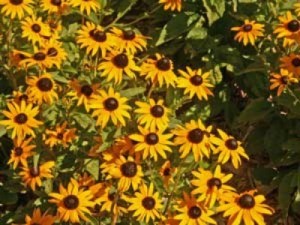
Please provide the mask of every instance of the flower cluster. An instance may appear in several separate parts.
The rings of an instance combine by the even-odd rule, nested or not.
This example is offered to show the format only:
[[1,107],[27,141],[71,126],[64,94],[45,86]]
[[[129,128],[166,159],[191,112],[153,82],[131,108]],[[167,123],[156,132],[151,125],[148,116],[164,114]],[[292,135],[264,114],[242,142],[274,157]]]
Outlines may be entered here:
[[[232,173],[225,173],[224,164],[233,170],[239,169],[244,161],[249,159],[241,141],[219,128],[207,124],[198,116],[188,120],[177,117],[176,106],[168,101],[165,90],[177,90],[181,100],[199,103],[214,96],[210,70],[188,66],[178,69],[169,55],[147,50],[149,38],[140,33],[136,27],[126,26],[117,26],[115,22],[105,25],[96,20],[106,6],[95,0],[42,0],[40,5],[31,0],[0,0],[2,17],[1,22],[7,29],[9,64],[14,91],[9,96],[3,109],[0,123],[5,129],[13,144],[8,162],[9,168],[15,179],[22,182],[20,190],[32,193],[34,201],[30,203],[31,214],[27,210],[20,223],[49,225],[67,222],[74,224],[99,218],[104,224],[129,223],[135,221],[150,223],[190,225],[217,224],[216,215],[222,211],[229,224],[265,224],[263,214],[271,215],[274,210],[264,203],[265,199],[263,195],[256,194],[256,190],[250,190],[240,193],[230,183],[234,177]],[[263,26],[247,20],[243,28],[233,28],[239,31],[236,40],[254,44],[256,37],[262,36]],[[162,1],[165,10],[181,10],[181,1]],[[74,24],[68,24],[74,14],[80,17]],[[288,64],[291,59],[283,58],[283,64]],[[284,73],[289,83],[290,72],[295,70]],[[288,39],[292,34],[281,30]],[[279,75],[272,75],[276,80]]]

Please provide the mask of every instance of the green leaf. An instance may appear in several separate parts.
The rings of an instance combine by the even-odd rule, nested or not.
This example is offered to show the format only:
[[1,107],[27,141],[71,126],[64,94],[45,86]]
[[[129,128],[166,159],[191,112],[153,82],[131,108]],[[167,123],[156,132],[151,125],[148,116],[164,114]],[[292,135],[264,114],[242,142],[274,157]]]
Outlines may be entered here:
[[225,0],[203,0],[204,7],[206,8],[207,12],[207,16],[209,21],[209,25],[213,24],[216,20],[223,16],[223,15],[225,11]]
[[5,126],[0,125],[0,137],[1,137],[6,134],[6,130]]
[[129,98],[136,96],[140,94],[143,94],[145,92],[146,88],[144,87],[133,87],[135,88],[130,88],[125,90],[121,90],[120,92],[121,96],[123,96]]
[[267,185],[269,185],[274,178],[278,173],[275,169],[270,168],[258,167],[253,169],[253,174],[255,178],[255,179],[259,180],[262,184]]
[[290,205],[292,200],[292,196],[294,189],[295,188],[291,186],[291,182],[295,173],[291,172],[284,176],[279,185],[279,189],[278,190],[279,194],[278,197],[279,203],[284,215],[287,216]]
[[237,119],[236,123],[254,123],[258,122],[263,119],[273,110],[272,107],[271,103],[266,100],[267,99],[262,98],[258,98],[249,103],[247,106],[241,113]]
[[18,199],[17,193],[13,193],[5,189],[3,188],[5,187],[0,186],[0,204],[11,205],[16,203]]
[[97,159],[86,159],[84,163],[86,164],[86,170],[92,175],[95,180],[98,180],[99,176],[99,160]]
[[195,21],[199,18],[199,15],[194,13],[183,12],[183,13],[178,14],[171,19],[163,28],[155,44],[157,46],[161,45],[180,36],[182,34],[189,30],[191,25],[193,25]]

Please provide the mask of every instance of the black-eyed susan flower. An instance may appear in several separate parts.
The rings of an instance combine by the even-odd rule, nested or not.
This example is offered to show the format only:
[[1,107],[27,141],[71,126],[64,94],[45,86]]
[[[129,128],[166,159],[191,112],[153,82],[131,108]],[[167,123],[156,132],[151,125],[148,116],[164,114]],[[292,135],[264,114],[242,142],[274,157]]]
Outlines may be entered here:
[[87,53],[92,55],[93,56],[97,54],[99,52],[102,57],[106,56],[106,52],[112,49],[112,48],[115,44],[114,38],[112,34],[104,30],[100,25],[96,25],[90,22],[87,22],[86,25],[82,26],[82,28],[78,31],[77,42],[80,46],[80,48],[86,48]]
[[110,175],[114,178],[118,179],[118,190],[119,190],[123,192],[127,191],[132,185],[133,190],[137,190],[138,189],[138,185],[142,182],[143,172],[141,167],[133,158],[129,156],[127,159],[123,156],[120,156],[112,165],[111,169],[108,171]]
[[46,52],[49,59],[51,59],[49,65],[50,69],[54,64],[57,68],[60,68],[62,63],[66,60],[67,56],[67,54],[63,47],[62,48],[62,43],[54,39],[49,39],[51,40],[42,42],[41,47],[42,51]]
[[25,225],[53,225],[56,219],[56,217],[47,213],[47,211],[42,214],[41,209],[39,208],[35,208],[33,212],[32,216],[30,216],[27,214],[25,218]]
[[141,71],[140,75],[145,77],[146,79],[150,79],[154,85],[158,82],[158,83],[161,88],[164,83],[168,87],[170,86],[168,85],[175,86],[175,82],[177,81],[177,77],[173,71],[173,62],[168,58],[160,54],[155,54],[155,59],[151,58],[148,58],[141,66]]
[[142,151],[143,153],[143,159],[145,159],[149,156],[155,160],[156,162],[158,159],[158,155],[165,159],[167,158],[166,151],[171,152],[173,150],[169,147],[174,144],[168,139],[171,139],[173,135],[171,134],[163,134],[165,130],[156,130],[144,129],[143,127],[139,126],[138,127],[140,134],[134,134],[130,135],[130,138],[135,141],[138,142],[135,146],[134,148],[136,152]]
[[45,144],[50,146],[51,147],[55,146],[56,145],[63,145],[63,147],[67,147],[76,137],[75,132],[76,132],[76,128],[68,129],[67,126],[67,122],[64,122],[62,125],[58,124],[55,128],[54,130],[46,129],[45,134],[46,134],[44,138],[45,140]]
[[22,19],[26,13],[30,15],[34,14],[33,13],[33,9],[32,11],[31,5],[33,2],[33,0],[0,0],[0,5],[2,5],[1,13],[5,15],[6,16],[10,16],[11,19],[13,19],[16,17],[20,19]]
[[223,217],[229,217],[227,225],[237,225],[242,223],[242,220],[245,225],[252,225],[256,224],[261,225],[266,225],[263,215],[272,215],[275,211],[270,207],[262,202],[266,201],[264,195],[255,195],[256,190],[251,190],[241,194],[233,193],[228,193],[225,199],[226,203],[220,205],[217,209],[218,212],[224,212]]
[[127,100],[127,98],[125,97],[121,97],[119,93],[114,91],[114,90],[111,86],[108,91],[102,90],[99,91],[99,95],[95,95],[91,101],[90,102],[90,108],[94,110],[92,114],[93,117],[97,117],[97,120],[96,125],[100,125],[103,129],[107,124],[110,119],[114,125],[122,124],[124,127],[126,123],[124,118],[130,118],[130,114],[128,112],[131,108],[130,106],[126,104]]
[[173,134],[177,135],[176,136],[174,142],[175,145],[180,146],[179,151],[181,154],[180,158],[185,158],[192,150],[194,157],[195,161],[197,161],[201,160],[204,156],[209,157],[210,150],[209,146],[209,140],[208,135],[210,132],[204,125],[200,119],[196,120],[198,121],[192,120],[188,123],[186,123],[184,127],[179,125],[178,125],[176,129],[173,130]]
[[31,16],[24,19],[21,23],[22,33],[22,37],[27,39],[32,42],[33,45],[37,43],[40,44],[41,44],[44,39],[45,35],[46,37],[50,36],[50,29],[48,25],[44,24],[41,17],[36,18],[35,16]]
[[164,4],[164,10],[169,10],[173,11],[178,10],[176,11],[180,12],[182,8],[182,1],[180,0],[159,0],[159,3]]
[[193,225],[197,224],[198,225],[217,224],[216,221],[211,218],[211,217],[214,213],[214,212],[206,207],[200,202],[196,200],[194,196],[189,196],[188,194],[184,193],[183,194],[183,199],[180,203],[176,208],[178,212],[176,216],[174,218],[178,220],[180,220],[180,225]]
[[99,94],[99,88],[100,84],[96,83],[95,83],[91,85],[87,83],[81,82],[77,80],[74,80],[69,83],[73,90],[71,90],[68,94],[68,95],[73,97],[72,100],[77,100],[77,106],[79,106],[83,104],[87,112],[91,111],[90,110],[90,100],[96,95],[94,94]]
[[241,162],[241,157],[248,160],[249,158],[244,149],[241,145],[242,143],[234,138],[234,137],[227,134],[223,131],[221,129],[217,129],[219,135],[220,135],[221,139],[217,137],[213,137],[211,140],[214,145],[218,146],[213,150],[215,154],[219,154],[218,159],[218,163],[224,164],[230,160],[232,164],[236,169],[241,165],[242,161]]
[[191,184],[197,187],[192,191],[193,196],[194,195],[199,195],[199,196],[196,201],[203,202],[207,207],[211,208],[213,207],[216,201],[220,200],[220,196],[225,192],[231,191],[235,191],[236,190],[232,187],[226,184],[233,176],[233,174],[225,174],[221,172],[221,168],[218,164],[214,172],[209,171],[211,170],[206,170],[202,168],[199,168],[198,171],[192,171],[192,173],[195,177],[196,179],[191,180]]
[[78,184],[81,189],[81,187],[84,188],[88,188],[94,185],[95,183],[95,179],[90,175],[86,172],[83,172],[85,173],[79,175],[77,179]]
[[41,2],[41,6],[44,12],[45,11],[46,11],[50,13],[57,13],[61,14],[68,8],[68,4],[67,0],[42,0]]
[[281,57],[280,60],[281,62],[280,67],[287,70],[288,72],[293,74],[296,77],[300,77],[300,55],[297,55],[293,53],[289,55]]
[[27,91],[29,96],[33,99],[33,102],[38,104],[40,105],[44,102],[48,104],[52,104],[54,100],[58,100],[58,96],[56,92],[57,86],[55,82],[50,74],[43,74],[38,77],[36,76],[31,76],[26,78],[26,82],[28,85]]
[[85,221],[89,221],[88,216],[87,218],[86,214],[91,214],[89,207],[94,207],[94,202],[92,200],[93,196],[90,190],[86,190],[82,188],[79,188],[78,183],[75,179],[71,178],[71,180],[66,188],[60,183],[59,189],[59,193],[53,192],[48,195],[52,198],[48,202],[56,204],[58,208],[57,210],[58,216],[60,220],[66,222],[79,223],[81,219]]
[[101,8],[100,2],[96,0],[70,0],[69,3],[72,7],[79,7],[80,12],[85,13],[85,11],[88,16],[93,10],[95,12]]
[[93,144],[91,148],[88,153],[88,156],[94,158],[99,158],[101,153],[99,151],[100,148],[103,143],[102,137],[100,136],[94,136],[93,139],[93,141],[94,139]]
[[20,105],[14,102],[8,103],[7,106],[9,110],[9,111],[4,110],[2,113],[9,119],[0,121],[0,124],[6,126],[6,129],[13,129],[11,137],[13,138],[17,137],[19,138],[23,138],[27,135],[31,135],[31,136],[35,137],[35,133],[33,129],[33,128],[37,128],[39,125],[43,124],[42,122],[37,120],[34,118],[39,112],[38,107],[33,107],[33,105],[31,104],[27,104],[23,100]]
[[22,101],[25,101],[26,104],[31,103],[33,103],[33,100],[29,97],[28,93],[19,91],[13,91],[13,101],[18,104],[20,105]]
[[281,95],[281,94],[287,86],[293,83],[298,83],[298,79],[295,78],[294,75],[287,70],[281,68],[280,73],[272,73],[270,79],[270,90],[278,89],[277,90],[277,96]]
[[277,38],[282,38],[299,39],[300,23],[291,13],[289,10],[286,14],[287,15],[279,16],[280,23],[281,22],[276,28],[274,31],[275,34],[277,34]]
[[27,165],[23,167],[21,172],[19,173],[22,178],[22,179],[26,186],[29,186],[34,192],[37,186],[39,187],[42,186],[42,179],[45,178],[53,178],[52,171],[51,171],[55,164],[55,162],[53,161],[49,161],[39,165],[36,166],[38,167],[30,167]]
[[126,53],[124,53],[117,51],[111,51],[108,55],[103,58],[104,60],[99,64],[98,68],[101,72],[101,77],[106,77],[107,81],[115,80],[115,84],[120,84],[122,80],[124,75],[125,75],[131,78],[131,79],[135,78],[135,72],[140,71],[140,68],[136,65],[134,60],[134,56]]
[[22,68],[21,61],[27,58],[28,56],[29,58],[28,53],[14,49],[14,50],[11,51],[9,55],[9,61],[11,65],[17,67],[17,69],[18,69]]
[[118,28],[114,27],[111,30],[111,31],[114,35],[116,38],[116,43],[119,43],[116,45],[116,49],[121,52],[123,52],[124,51],[129,53],[130,54],[135,54],[139,49],[139,51],[143,51],[146,48],[147,44],[146,37],[142,36],[144,35],[139,34],[135,31],[131,29],[129,30],[122,30]]
[[210,72],[208,72],[202,73],[202,69],[193,70],[189,67],[186,67],[186,72],[182,70],[178,70],[182,77],[178,77],[177,87],[180,88],[184,88],[184,94],[189,94],[189,98],[191,98],[195,95],[197,96],[199,100],[205,99],[206,101],[208,98],[208,96],[213,96],[213,94],[210,89],[211,88],[213,87],[212,83],[211,85],[208,79],[210,75]]
[[143,182],[139,189],[139,192],[135,192],[135,197],[130,198],[126,198],[126,202],[127,201],[131,204],[128,209],[130,211],[134,211],[133,217],[137,217],[138,222],[139,221],[144,221],[149,224],[150,218],[153,222],[157,217],[157,219],[161,218],[161,215],[160,210],[161,210],[163,206],[158,192],[154,192],[154,186],[151,182],[148,188]]
[[235,35],[234,39],[238,41],[239,42],[244,42],[242,43],[246,46],[249,42],[251,45],[255,45],[255,41],[257,38],[258,37],[264,36],[263,31],[264,33],[264,25],[262,24],[256,23],[256,21],[250,21],[247,19],[246,18],[243,25],[239,27],[232,27],[231,30],[234,31],[239,32]]
[[33,155],[33,151],[32,151],[36,146],[30,143],[32,140],[32,138],[25,139],[21,138],[17,138],[15,139],[14,140],[14,147],[11,152],[10,158],[8,162],[8,164],[13,164],[13,169],[16,169],[18,165],[28,166],[27,165],[27,158]]
[[174,183],[173,175],[174,177],[174,175],[177,171],[177,169],[172,167],[171,168],[171,163],[168,159],[162,166],[160,169],[159,173],[163,180],[163,184],[167,187],[169,184],[170,183]]
[[48,56],[47,51],[43,50],[37,50],[39,51],[35,51],[32,55],[28,53],[24,56],[27,57],[20,62],[20,66],[24,66],[28,68],[28,67],[37,66],[43,70],[46,68],[51,68],[55,63],[56,62],[52,58]]
[[139,115],[138,119],[138,123],[145,126],[143,127],[146,129],[151,129],[153,130],[157,128],[161,130],[165,129],[168,125],[169,121],[169,117],[168,117],[171,111],[163,105],[164,101],[161,99],[156,102],[155,103],[154,99],[149,99],[149,103],[138,101],[134,103],[139,107],[134,111]]
[[112,211],[114,215],[121,215],[127,213],[127,209],[121,206],[120,203],[121,202],[123,193],[122,192],[118,192],[118,193],[114,190],[113,189],[111,185],[107,185],[103,190],[103,193],[100,194],[98,198],[95,199],[96,205],[97,203],[100,207],[100,212],[110,212]]

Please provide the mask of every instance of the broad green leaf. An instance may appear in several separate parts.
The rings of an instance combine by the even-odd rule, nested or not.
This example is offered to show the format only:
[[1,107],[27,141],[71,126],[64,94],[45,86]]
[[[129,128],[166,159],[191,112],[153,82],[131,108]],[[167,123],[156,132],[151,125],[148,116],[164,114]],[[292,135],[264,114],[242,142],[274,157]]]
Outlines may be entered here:
[[3,188],[5,187],[0,186],[0,204],[11,205],[16,203],[18,199],[17,193],[13,193],[5,189]]
[[86,159],[84,163],[85,163],[86,167],[86,170],[92,175],[95,180],[98,180],[99,176],[99,160],[97,159]]
[[207,12],[207,16],[209,21],[209,25],[211,25],[218,19],[223,16],[223,15],[225,11],[225,0],[203,0],[204,7],[206,8]]

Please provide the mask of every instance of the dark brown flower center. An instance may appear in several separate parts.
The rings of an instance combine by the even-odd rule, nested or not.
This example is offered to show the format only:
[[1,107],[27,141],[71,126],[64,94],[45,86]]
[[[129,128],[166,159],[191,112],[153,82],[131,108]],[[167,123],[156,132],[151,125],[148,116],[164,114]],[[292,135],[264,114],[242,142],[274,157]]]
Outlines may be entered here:
[[195,144],[199,144],[203,139],[204,137],[204,133],[201,129],[197,128],[192,130],[188,133],[188,137],[187,137],[189,141]]
[[22,113],[19,114],[14,117],[14,121],[19,124],[25,124],[27,122],[28,118],[26,114]]
[[119,54],[114,57],[112,61],[113,61],[114,65],[120,68],[125,68],[128,64],[129,61],[127,55],[122,53],[123,54]]
[[15,5],[19,5],[23,3],[23,0],[9,0],[11,4]]
[[209,188],[218,187],[216,188],[220,189],[222,185],[222,181],[218,178],[212,178],[208,180],[207,185]]
[[20,95],[18,99],[20,100],[18,101],[23,101],[21,100],[27,101],[28,99],[28,95],[24,94],[23,94],[21,95]]
[[104,102],[104,106],[106,110],[111,111],[113,111],[117,109],[119,105],[118,100],[112,97],[111,98],[107,98]]
[[146,197],[142,200],[142,204],[144,208],[148,210],[152,210],[155,206],[155,202],[156,203],[154,198],[150,197]]
[[160,70],[164,71],[168,71],[171,67],[171,63],[169,59],[164,57],[164,58],[159,59],[156,64],[157,68]]
[[52,81],[48,78],[43,78],[39,79],[37,83],[37,87],[38,87],[40,91],[45,92],[51,91],[53,87],[53,85]]
[[228,149],[232,150],[236,150],[238,147],[238,142],[233,138],[229,138],[231,139],[226,140],[225,144]]
[[36,167],[34,167],[30,168],[30,172],[29,170],[31,176],[34,177],[36,177],[40,175],[40,172],[39,167],[35,168]]
[[56,6],[60,6],[62,2],[61,0],[51,0],[51,4],[55,5]]
[[56,137],[58,137],[56,138],[62,140],[63,138],[63,133],[58,133]]
[[163,171],[163,175],[166,176],[170,176],[171,174],[171,169],[169,168],[165,168]]
[[146,135],[145,140],[148,145],[154,145],[158,143],[159,142],[159,138],[157,134],[155,133],[150,133]]
[[255,201],[254,197],[248,194],[246,194],[242,195],[238,200],[238,203],[241,208],[249,209],[254,207],[255,205]]
[[36,32],[34,33],[39,33],[41,30],[41,26],[38,24],[33,24],[31,27],[32,31]]
[[198,75],[195,75],[190,78],[190,82],[195,86],[200,86],[203,82],[203,81],[202,77]]
[[189,208],[188,213],[189,217],[193,219],[196,219],[200,217],[202,213],[200,208],[197,206],[193,206]]
[[243,30],[244,32],[248,32],[252,31],[253,27],[251,24],[245,24],[247,25],[243,25]]
[[18,57],[22,60],[27,58],[24,54],[20,53],[19,52]]
[[96,29],[92,30],[89,33],[90,37],[91,37],[97,42],[102,42],[106,41],[107,37],[105,32],[104,31],[100,31]]
[[288,30],[291,32],[295,32],[299,31],[300,27],[299,21],[297,20],[291,20],[287,25]]
[[108,199],[111,201],[114,201],[115,197],[115,193],[111,193],[108,195]]
[[150,111],[151,111],[151,113],[153,116],[158,118],[163,116],[164,114],[164,109],[163,107],[159,105],[156,105],[152,107]]
[[92,87],[89,85],[83,85],[81,88],[81,93],[85,95],[86,97],[90,97],[92,95],[93,91]]
[[66,208],[70,210],[76,209],[79,205],[79,201],[78,197],[77,197],[74,195],[69,195],[63,199],[63,203]]
[[134,177],[137,173],[137,164],[134,162],[125,162],[127,163],[123,163],[121,166],[121,170],[122,174],[126,177],[130,177],[128,178]]
[[58,55],[58,53],[57,49],[56,49],[52,47],[48,49],[47,54],[49,56],[50,56],[54,57]]
[[21,156],[23,152],[23,148],[19,147],[16,147],[14,150],[16,156]]
[[123,29],[123,38],[126,40],[133,40],[135,37],[135,32],[131,30],[124,31]]
[[39,53],[35,53],[33,56],[34,59],[38,61],[42,61],[46,59],[46,54],[45,54],[42,52],[37,52]]
[[282,76],[281,79],[281,83],[285,85],[287,85],[289,81],[288,77],[286,76]]
[[58,25],[55,21],[51,21],[50,20],[49,25],[51,29],[55,29],[59,26]]
[[291,62],[294,67],[299,67],[300,65],[300,58],[296,57],[291,61],[293,62]]

